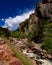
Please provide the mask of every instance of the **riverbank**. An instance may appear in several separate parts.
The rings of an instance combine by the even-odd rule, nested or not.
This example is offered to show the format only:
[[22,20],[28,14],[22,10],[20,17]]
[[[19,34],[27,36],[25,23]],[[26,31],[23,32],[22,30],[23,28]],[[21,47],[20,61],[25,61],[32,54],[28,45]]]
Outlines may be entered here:
[[[41,49],[41,45],[39,44],[33,44],[35,45],[31,48],[33,49],[27,48],[26,48],[24,40],[26,39],[18,39],[18,40],[15,38],[13,38],[13,43],[12,44],[17,48],[24,54],[32,60],[33,65],[39,65],[41,62],[41,65],[43,61],[44,65],[45,65],[48,63],[50,65],[51,65],[52,60],[51,62],[50,59],[51,61],[51,57],[50,56],[46,56],[44,55],[48,55],[45,50],[43,50]],[[48,59],[49,59],[49,60],[48,61]],[[46,64],[45,63],[46,61]]]
[[0,65],[23,65],[21,61],[17,58],[15,57],[14,53],[4,41],[0,36]]
[[24,65],[33,65],[31,61],[29,61],[31,60],[27,58],[23,55],[22,54],[22,53],[17,50],[11,43],[9,40],[3,37],[2,38],[6,43],[9,47],[14,53],[16,57],[16,58],[20,59],[20,60],[23,64]]

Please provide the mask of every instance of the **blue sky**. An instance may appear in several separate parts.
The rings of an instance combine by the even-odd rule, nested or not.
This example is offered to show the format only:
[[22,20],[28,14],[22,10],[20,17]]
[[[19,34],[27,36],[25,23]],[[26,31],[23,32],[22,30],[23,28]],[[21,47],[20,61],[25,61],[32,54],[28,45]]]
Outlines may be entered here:
[[[11,18],[13,23],[13,19],[16,19],[16,18],[19,19],[19,18],[22,18],[23,19],[22,21],[24,21],[27,17],[25,15],[27,15],[28,17],[27,12],[30,15],[31,13],[33,13],[33,9],[34,9],[35,5],[39,0],[0,0],[0,26],[4,26],[6,24],[6,21],[9,22],[8,20],[10,20],[11,21]],[[13,24],[14,26],[16,26],[16,28],[14,27],[16,29],[18,26],[17,27],[15,23]],[[18,16],[21,16],[21,17],[18,18]],[[23,16],[25,16],[26,18],[24,19],[24,17]],[[15,22],[18,20],[14,21]],[[19,22],[21,22],[21,20]],[[8,28],[5,26],[6,28]],[[8,25],[9,23],[7,24]],[[10,29],[10,26],[9,26]],[[26,14],[24,15],[24,14]],[[23,16],[22,16],[23,15]],[[22,17],[23,17],[23,18]],[[15,25],[14,24],[15,24]]]

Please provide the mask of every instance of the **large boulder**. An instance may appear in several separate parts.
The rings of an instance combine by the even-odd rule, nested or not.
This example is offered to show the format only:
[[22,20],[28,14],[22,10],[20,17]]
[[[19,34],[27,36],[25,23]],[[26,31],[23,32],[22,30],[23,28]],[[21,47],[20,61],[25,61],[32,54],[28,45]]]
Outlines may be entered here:
[[48,59],[51,59],[52,61],[52,55],[48,54],[47,55]]

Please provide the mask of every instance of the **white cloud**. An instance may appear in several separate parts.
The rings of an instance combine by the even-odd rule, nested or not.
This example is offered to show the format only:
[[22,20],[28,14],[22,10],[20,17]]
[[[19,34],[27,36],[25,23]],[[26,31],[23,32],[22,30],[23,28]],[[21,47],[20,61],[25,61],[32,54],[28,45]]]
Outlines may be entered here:
[[[5,28],[8,28],[10,30],[16,30],[21,22],[24,21],[29,18],[30,14],[34,13],[34,10],[33,10],[26,12],[18,16],[18,15],[15,17],[14,18],[10,17],[6,19],[5,20],[5,25],[1,27]],[[2,20],[4,20],[3,18]]]
[[4,21],[3,17],[1,20],[2,21]]

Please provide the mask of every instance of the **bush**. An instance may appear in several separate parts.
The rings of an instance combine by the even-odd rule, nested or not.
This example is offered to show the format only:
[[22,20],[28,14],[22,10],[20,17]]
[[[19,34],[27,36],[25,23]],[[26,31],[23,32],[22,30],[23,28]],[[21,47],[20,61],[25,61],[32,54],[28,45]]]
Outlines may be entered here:
[[48,37],[43,41],[42,48],[46,50],[47,52],[52,54],[52,38],[50,37]]
[[42,48],[46,50],[47,51],[49,51],[47,52],[52,54],[52,23],[49,22],[49,24],[48,22],[44,29],[44,40],[42,46]]
[[52,49],[52,38],[47,38],[44,42],[42,46],[43,49],[47,50]]
[[11,32],[11,35],[10,36],[18,38],[24,38],[25,36],[23,32],[19,31],[15,31]]

